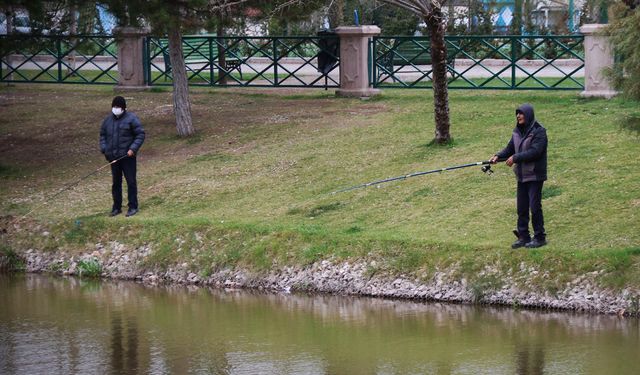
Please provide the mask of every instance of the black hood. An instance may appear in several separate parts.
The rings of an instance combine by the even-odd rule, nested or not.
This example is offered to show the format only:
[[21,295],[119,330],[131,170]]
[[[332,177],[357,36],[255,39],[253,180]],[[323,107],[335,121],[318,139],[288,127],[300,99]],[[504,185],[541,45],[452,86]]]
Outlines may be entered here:
[[529,104],[525,103],[516,109],[516,114],[519,112],[523,113],[525,118],[525,128],[530,126],[533,122],[535,118],[534,114],[534,110],[532,106]]

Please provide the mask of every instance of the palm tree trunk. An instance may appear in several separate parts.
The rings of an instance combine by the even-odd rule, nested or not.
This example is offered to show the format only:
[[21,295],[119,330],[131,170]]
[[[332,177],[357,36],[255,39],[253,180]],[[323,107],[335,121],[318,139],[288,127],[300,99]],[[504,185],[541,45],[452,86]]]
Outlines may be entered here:
[[176,125],[178,136],[189,136],[195,133],[195,129],[192,123],[192,117],[189,98],[187,75],[183,56],[182,45],[182,37],[178,26],[172,26],[169,28],[168,35],[170,60],[172,65],[173,81],[173,100],[174,112],[176,119]]
[[[435,128],[435,136],[434,141],[438,144],[446,144],[451,140],[450,129],[450,120],[449,116],[447,70],[446,64],[447,52],[446,44],[444,39],[446,26],[444,22],[429,22],[430,37],[432,65],[433,69],[432,75],[433,79],[434,100]],[[442,19],[441,11],[438,10],[433,13],[441,13],[435,15],[437,19]]]

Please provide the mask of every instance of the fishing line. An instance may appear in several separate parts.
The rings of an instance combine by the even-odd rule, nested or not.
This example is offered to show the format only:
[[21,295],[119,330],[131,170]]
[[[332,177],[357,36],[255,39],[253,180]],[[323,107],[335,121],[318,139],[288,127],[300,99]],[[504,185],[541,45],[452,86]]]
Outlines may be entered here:
[[88,174],[68,184],[54,194],[48,197],[46,197],[42,203],[36,206],[24,215],[19,218],[18,221],[21,221],[36,210],[45,205],[52,199],[60,194],[65,191],[70,189],[84,180],[92,176],[100,171],[105,168],[123,159],[129,155],[125,155],[100,167]]

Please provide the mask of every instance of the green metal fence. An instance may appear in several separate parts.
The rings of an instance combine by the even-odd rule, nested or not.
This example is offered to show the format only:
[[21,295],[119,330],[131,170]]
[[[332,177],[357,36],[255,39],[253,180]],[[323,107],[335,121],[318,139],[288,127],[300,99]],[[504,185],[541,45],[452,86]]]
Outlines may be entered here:
[[[214,35],[184,36],[182,46],[190,85],[214,86],[289,87],[316,87],[339,88],[339,52],[338,38],[331,34],[306,37],[219,37]],[[584,90],[584,64],[583,35],[566,35],[562,36],[446,36],[449,89],[560,90]],[[14,35],[0,37],[0,82],[34,82],[57,83],[118,84],[117,47],[113,36],[82,35],[74,36],[41,36]],[[375,87],[430,88],[432,76],[429,39],[425,37],[374,37],[371,41],[370,82]],[[172,72],[166,39],[149,37],[145,39],[143,55],[146,81],[150,85],[172,85]]]
[[46,36],[13,35],[9,36],[0,36],[0,82],[49,83],[117,84],[118,80],[117,59],[117,48],[114,38],[110,36],[84,35],[70,36]]
[[[214,35],[183,36],[182,47],[189,84],[196,86],[306,87],[316,87],[335,88],[339,87],[339,76],[338,72],[339,60],[338,38],[334,35],[324,35],[309,37],[218,37]],[[148,85],[172,85],[172,70],[167,40],[162,38],[148,37],[145,43],[145,74]]]
[[[447,52],[447,65],[449,89],[495,89],[518,90],[584,90],[584,62],[583,35],[550,36],[445,36]],[[373,87],[422,88],[431,88],[432,72],[429,37],[374,37],[371,42],[371,65],[370,80]]]

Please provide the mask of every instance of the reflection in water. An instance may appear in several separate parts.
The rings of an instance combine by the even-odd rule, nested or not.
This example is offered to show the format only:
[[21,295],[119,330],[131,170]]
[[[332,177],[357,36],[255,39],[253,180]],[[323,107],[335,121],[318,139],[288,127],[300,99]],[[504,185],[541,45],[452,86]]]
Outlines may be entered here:
[[537,345],[533,346],[533,348],[527,343],[520,345],[516,345],[516,373],[519,375],[542,375],[544,372],[544,351],[542,347]]
[[122,333],[122,329],[121,320],[120,316],[113,316],[111,323],[112,328],[111,349],[111,358],[112,374],[118,374],[122,373],[124,368],[123,364]]
[[640,355],[638,320],[553,312],[541,312],[366,298],[269,294],[175,286],[153,288],[125,282],[92,282],[32,275],[0,275],[0,374],[62,373],[67,374],[96,373],[129,374],[139,373],[160,374],[176,373],[239,374],[488,374],[599,373],[636,374],[634,362]]
[[128,321],[127,337],[126,366],[127,372],[132,374],[136,373],[137,367],[137,349],[138,345],[137,330],[136,322],[134,318],[130,318]]
[[137,356],[138,350],[138,339],[137,324],[135,318],[130,317],[127,321],[126,336],[123,336],[123,326],[121,316],[116,312],[111,319],[111,369],[113,374],[137,374],[138,362]]

